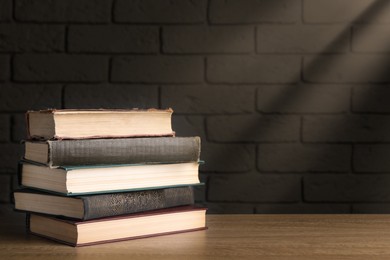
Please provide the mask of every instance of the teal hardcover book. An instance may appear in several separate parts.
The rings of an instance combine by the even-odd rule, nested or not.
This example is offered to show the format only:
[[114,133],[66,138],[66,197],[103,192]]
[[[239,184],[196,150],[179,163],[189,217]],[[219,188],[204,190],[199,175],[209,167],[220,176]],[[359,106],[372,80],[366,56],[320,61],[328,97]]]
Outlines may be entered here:
[[168,164],[144,164],[130,165],[126,164],[116,165],[92,166],[66,167],[52,168],[42,165],[26,162],[22,162],[20,170],[21,186],[72,196],[87,194],[107,193],[155,189],[174,187],[196,185],[200,184],[198,175],[199,167],[199,162],[195,162]]

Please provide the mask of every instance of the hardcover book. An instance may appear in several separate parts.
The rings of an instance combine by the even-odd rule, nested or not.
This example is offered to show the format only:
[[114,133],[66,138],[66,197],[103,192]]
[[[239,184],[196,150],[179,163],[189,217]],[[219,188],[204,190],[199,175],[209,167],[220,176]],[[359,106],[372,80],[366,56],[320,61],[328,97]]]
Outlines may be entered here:
[[79,110],[65,109],[63,110],[54,110],[28,111],[26,115],[27,119],[28,137],[38,139],[72,139],[95,138],[129,137],[144,136],[174,136],[171,126],[171,116],[173,111],[171,109],[163,110],[152,109],[146,110],[140,110],[136,109],[130,110]]
[[23,189],[14,192],[15,204],[15,209],[26,211],[67,217],[77,219],[86,220],[133,213],[167,208],[194,204],[194,195],[191,187],[177,187],[179,188],[156,189],[152,190],[128,192],[121,193],[103,194],[84,196],[68,197],[51,194],[29,189]]
[[202,208],[197,208],[189,206],[166,209],[133,214],[116,217],[112,217],[86,221],[78,221],[42,215],[30,214],[29,227],[31,233],[58,241],[73,246],[82,246],[140,238],[170,234],[200,230],[206,229],[206,219],[205,217],[206,209]]
[[195,162],[170,164],[121,165],[88,166],[51,168],[46,166],[24,162],[21,165],[20,174],[22,186],[55,192],[66,195],[78,195],[96,193],[108,193],[138,190],[143,190],[176,186],[186,186],[199,184],[198,171],[199,163]]
[[198,161],[200,154],[200,137],[152,137],[150,138],[131,138],[109,139],[93,139],[71,140],[50,140],[42,142],[38,141],[26,141],[25,146],[25,159],[47,165],[50,167],[88,165],[119,164],[169,163],[173,163]]

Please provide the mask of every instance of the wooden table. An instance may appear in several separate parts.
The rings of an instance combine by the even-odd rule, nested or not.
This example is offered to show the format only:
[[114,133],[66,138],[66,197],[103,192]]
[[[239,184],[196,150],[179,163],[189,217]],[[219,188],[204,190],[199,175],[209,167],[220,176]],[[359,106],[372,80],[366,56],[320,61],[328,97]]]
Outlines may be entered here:
[[31,235],[25,234],[23,214],[11,212],[5,213],[0,211],[0,259],[107,259],[111,260],[118,259],[234,259],[365,259],[379,259],[390,258],[390,215],[207,215],[207,222],[210,230],[106,244],[87,247],[74,248]]

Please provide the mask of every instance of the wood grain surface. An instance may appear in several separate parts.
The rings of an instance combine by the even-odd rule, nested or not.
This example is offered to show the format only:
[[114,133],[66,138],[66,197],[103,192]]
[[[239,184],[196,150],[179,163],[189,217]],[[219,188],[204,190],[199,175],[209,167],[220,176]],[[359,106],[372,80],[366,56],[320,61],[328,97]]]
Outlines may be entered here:
[[202,231],[135,240],[86,247],[74,248],[35,236],[27,234],[25,230],[23,214],[3,209],[0,216],[0,259],[134,259],[282,259],[385,259],[390,258],[390,215],[207,215],[208,231]]

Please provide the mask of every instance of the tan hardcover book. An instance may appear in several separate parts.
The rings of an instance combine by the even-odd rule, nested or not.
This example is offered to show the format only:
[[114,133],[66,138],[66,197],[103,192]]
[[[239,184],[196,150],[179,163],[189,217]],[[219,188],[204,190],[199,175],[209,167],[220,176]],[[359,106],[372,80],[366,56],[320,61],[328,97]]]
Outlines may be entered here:
[[161,110],[155,109],[141,110],[137,109],[127,110],[108,110],[104,109],[98,110],[80,110],[65,109],[61,110],[52,110],[28,111],[26,115],[27,119],[28,137],[35,139],[75,139],[98,138],[130,137],[145,136],[174,136],[171,125],[171,121],[172,109]]
[[173,208],[146,212],[115,217],[104,218],[86,221],[69,220],[50,216],[31,214],[29,221],[29,228],[31,233],[51,239],[73,246],[83,246],[104,243],[163,235],[200,230],[206,229],[206,208],[196,208],[192,206],[185,206]]

